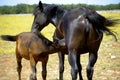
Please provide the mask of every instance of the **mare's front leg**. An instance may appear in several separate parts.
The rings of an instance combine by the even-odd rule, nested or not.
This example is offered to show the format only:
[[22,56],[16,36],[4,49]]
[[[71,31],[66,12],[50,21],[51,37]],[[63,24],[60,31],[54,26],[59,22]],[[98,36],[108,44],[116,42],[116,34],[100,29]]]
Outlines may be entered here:
[[59,80],[63,80],[63,76],[64,68],[64,58],[65,54],[64,56],[63,52],[59,52],[58,54],[59,58]]
[[92,80],[94,69],[94,64],[96,63],[98,56],[98,54],[96,53],[89,53],[89,62],[87,68],[87,76],[88,80]]
[[17,66],[18,78],[18,80],[21,80],[21,71],[22,67],[21,62],[22,58],[16,51],[16,54]]
[[77,53],[75,49],[68,49],[69,52],[68,57],[69,63],[71,66],[71,70],[72,80],[76,80],[77,78],[78,69],[77,62]]
[[32,71],[31,75],[30,76],[30,80],[37,80],[36,73],[36,65],[37,63],[34,59],[33,55],[30,53],[30,63]]
[[48,56],[43,63],[42,61],[42,76],[43,80],[46,80],[47,72],[47,68]]

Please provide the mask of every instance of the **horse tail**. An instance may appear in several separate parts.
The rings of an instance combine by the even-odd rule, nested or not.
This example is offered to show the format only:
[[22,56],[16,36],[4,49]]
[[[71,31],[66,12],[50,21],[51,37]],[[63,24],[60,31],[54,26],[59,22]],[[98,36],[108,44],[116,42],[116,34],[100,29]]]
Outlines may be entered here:
[[18,36],[16,35],[17,36],[6,35],[2,35],[1,38],[2,40],[11,41],[16,41]]
[[117,20],[111,20],[113,19],[110,20],[106,18],[94,11],[95,12],[91,12],[93,13],[87,15],[86,17],[88,20],[96,30],[100,32],[105,33],[108,35],[112,35],[115,39],[117,42],[117,38],[114,32],[107,28],[114,25],[114,23],[115,25]]

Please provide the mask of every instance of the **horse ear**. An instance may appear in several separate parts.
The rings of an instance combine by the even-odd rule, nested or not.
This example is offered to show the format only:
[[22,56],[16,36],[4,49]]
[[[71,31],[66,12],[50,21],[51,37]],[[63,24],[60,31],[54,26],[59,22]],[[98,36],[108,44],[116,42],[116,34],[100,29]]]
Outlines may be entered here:
[[41,0],[39,3],[39,8],[41,11],[42,13],[43,9],[43,6]]

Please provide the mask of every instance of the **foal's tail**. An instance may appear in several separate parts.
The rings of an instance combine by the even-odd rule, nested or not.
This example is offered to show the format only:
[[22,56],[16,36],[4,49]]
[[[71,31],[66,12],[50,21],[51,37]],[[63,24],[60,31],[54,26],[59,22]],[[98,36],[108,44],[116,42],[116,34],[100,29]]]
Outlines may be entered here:
[[1,38],[2,40],[11,41],[16,41],[18,36],[16,35],[17,36],[6,35],[2,35]]
[[110,29],[106,28],[112,26],[115,24],[120,20],[115,19],[117,20],[113,19],[115,20],[112,19],[110,20],[106,18],[94,11],[92,13],[87,15],[86,17],[91,24],[92,24],[94,28],[100,32],[105,33],[108,35],[112,35],[115,39],[117,42],[117,39],[115,33],[113,33]]

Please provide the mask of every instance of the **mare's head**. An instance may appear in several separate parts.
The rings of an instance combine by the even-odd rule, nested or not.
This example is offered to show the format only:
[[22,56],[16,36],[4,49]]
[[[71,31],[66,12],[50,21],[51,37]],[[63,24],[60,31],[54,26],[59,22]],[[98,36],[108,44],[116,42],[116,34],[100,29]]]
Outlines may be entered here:
[[43,4],[42,5],[41,0],[38,5],[34,10],[33,12],[34,16],[34,21],[33,22],[31,31],[33,32],[37,32],[42,30],[45,26],[49,24],[47,20],[47,18],[44,12],[43,11],[46,6],[50,4]]
[[63,15],[65,11],[64,12],[64,8],[63,10],[60,6],[52,4],[45,4],[45,7],[44,4],[43,5],[40,1],[39,4],[36,8],[35,7],[34,13],[33,13],[35,17],[34,18],[34,19],[31,31],[34,32],[39,32],[40,31],[46,26],[50,23],[51,23],[55,26],[57,26],[59,19],[62,18]]
[[52,5],[48,5],[44,10],[44,12],[49,22],[52,23],[55,27],[59,24],[58,23],[63,16],[65,12],[65,10],[61,8],[61,7],[57,5],[51,4]]

